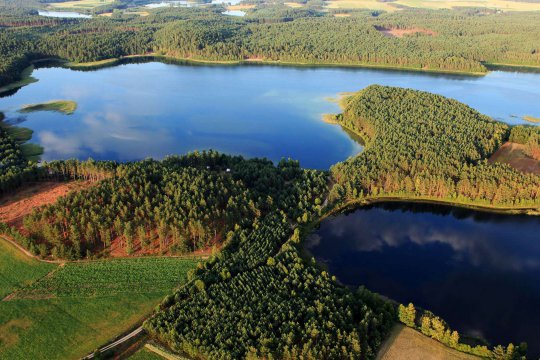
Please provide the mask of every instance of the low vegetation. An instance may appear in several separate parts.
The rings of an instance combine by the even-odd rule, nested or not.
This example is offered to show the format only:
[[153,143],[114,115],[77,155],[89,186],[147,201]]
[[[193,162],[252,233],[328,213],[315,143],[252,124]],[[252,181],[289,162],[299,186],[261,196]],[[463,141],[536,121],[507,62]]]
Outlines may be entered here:
[[100,345],[143,319],[163,297],[185,280],[187,272],[195,266],[196,259],[162,258],[146,258],[100,262],[70,263],[63,265],[43,263],[25,256],[5,241],[0,239],[0,254],[4,255],[0,264],[0,275],[2,296],[10,293],[6,300],[0,302],[0,357],[8,359],[22,358],[43,359],[54,359],[77,358],[92,351]]
[[56,100],[52,101],[38,104],[31,104],[23,106],[19,111],[23,113],[27,113],[39,111],[52,111],[62,113],[68,115],[70,115],[74,113],[77,107],[77,103],[73,101],[63,100]]
[[0,300],[17,289],[27,285],[36,279],[41,278],[54,269],[57,265],[37,261],[28,257],[15,247],[0,236]]

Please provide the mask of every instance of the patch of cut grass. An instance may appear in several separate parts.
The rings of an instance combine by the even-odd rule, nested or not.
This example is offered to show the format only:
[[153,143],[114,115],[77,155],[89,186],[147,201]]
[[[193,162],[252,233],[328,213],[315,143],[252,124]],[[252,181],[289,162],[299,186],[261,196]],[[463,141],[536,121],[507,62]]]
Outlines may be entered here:
[[130,360],[162,360],[165,359],[161,356],[152,351],[145,347],[144,347],[129,357]]
[[73,114],[77,108],[77,104],[75,101],[65,100],[55,100],[47,102],[36,104],[31,104],[23,106],[19,111],[23,113],[27,113],[39,111],[52,111],[59,112],[64,114],[69,115]]

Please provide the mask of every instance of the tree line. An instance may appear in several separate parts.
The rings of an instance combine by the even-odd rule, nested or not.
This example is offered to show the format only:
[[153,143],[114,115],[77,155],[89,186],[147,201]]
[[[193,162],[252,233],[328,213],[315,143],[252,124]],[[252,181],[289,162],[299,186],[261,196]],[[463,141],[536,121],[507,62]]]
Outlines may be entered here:
[[[109,18],[97,17],[90,19],[49,19],[38,16],[35,12],[2,8],[0,19],[0,85],[12,82],[33,59],[54,57],[76,62],[88,62],[137,54],[156,53],[184,58],[208,60],[244,60],[249,59],[314,64],[374,65],[444,71],[486,72],[485,63],[501,63],[519,65],[540,65],[540,15],[536,13],[490,13],[459,10],[447,11],[409,10],[382,14],[365,11],[352,12],[349,18],[336,18],[331,14],[308,9],[294,10],[281,7],[259,7],[243,20],[220,15],[221,8],[211,7],[207,9],[164,9],[151,11],[149,16],[122,14]],[[419,29],[416,33],[399,38],[382,34],[381,29]]]
[[414,90],[374,85],[359,92],[346,100],[344,112],[336,117],[339,123],[361,135],[368,142],[365,150],[357,156],[335,165],[331,169],[335,184],[331,192],[331,198],[341,203],[376,196],[390,196],[438,199],[456,203],[483,204],[496,206],[527,207],[537,208],[540,203],[540,176],[518,172],[506,164],[488,163],[486,159],[498,149],[510,136],[510,128],[505,124],[494,121],[459,102],[436,95]]

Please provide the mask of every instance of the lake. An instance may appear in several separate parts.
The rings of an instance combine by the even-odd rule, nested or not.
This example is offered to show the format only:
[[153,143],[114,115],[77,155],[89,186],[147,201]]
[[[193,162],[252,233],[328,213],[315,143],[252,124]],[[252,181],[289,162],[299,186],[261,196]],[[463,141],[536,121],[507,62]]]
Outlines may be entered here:
[[54,11],[38,10],[38,14],[41,16],[49,17],[62,18],[90,18],[93,16],[89,15],[83,14],[77,12],[61,11]]
[[[0,98],[0,108],[10,121],[35,130],[32,141],[44,146],[43,160],[73,158],[87,159],[136,160],[148,157],[161,158],[170,154],[179,154],[198,149],[213,149],[228,153],[264,157],[277,161],[283,157],[297,158],[304,167],[324,169],[361,151],[362,146],[339,127],[321,121],[322,114],[339,112],[339,107],[329,99],[338,97],[340,92],[356,91],[372,84],[401,86],[434,92],[457,99],[495,118],[512,124],[525,123],[520,117],[526,115],[540,117],[540,74],[503,72],[497,71],[481,77],[429,74],[425,73],[357,68],[317,67],[294,67],[251,65],[233,66],[182,65],[150,62],[112,67],[93,71],[76,71],[57,67],[36,69],[32,75],[39,81],[22,88],[13,95]],[[44,112],[21,114],[17,112],[24,104],[40,103],[56,99],[75,100],[78,104],[78,110],[72,115]]]
[[371,206],[322,221],[319,229],[306,240],[306,249],[344,284],[356,286],[364,285],[369,289],[405,304],[410,302],[433,312],[447,321],[451,327],[462,333],[487,339],[493,344],[529,342],[529,356],[536,358],[540,355],[540,271],[540,217],[524,216],[508,216],[434,205],[389,203]]

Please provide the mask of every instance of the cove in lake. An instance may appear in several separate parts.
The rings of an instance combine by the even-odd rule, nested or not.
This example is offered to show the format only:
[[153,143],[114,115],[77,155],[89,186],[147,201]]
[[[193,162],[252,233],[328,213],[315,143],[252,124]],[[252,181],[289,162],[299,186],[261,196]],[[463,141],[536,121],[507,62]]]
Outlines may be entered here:
[[531,216],[509,216],[435,205],[387,203],[361,208],[353,212],[324,220],[317,231],[308,237],[304,247],[345,285],[362,286],[405,304],[411,302],[440,316],[461,333],[486,339],[493,344],[529,342],[529,356],[537,359],[540,354],[540,236],[540,218]]
[[[525,115],[540,117],[540,74],[492,72],[483,77],[477,77],[357,68],[300,67],[245,65],[237,66],[179,65],[152,62],[125,65],[84,72],[60,68],[40,68],[31,75],[40,81],[23,88],[11,96],[0,98],[0,108],[11,121],[24,121],[22,125],[35,131],[32,140],[44,147],[43,160],[75,158],[85,159],[136,160],[148,157],[161,158],[167,155],[211,148],[225,153],[264,157],[277,161],[283,157],[298,159],[304,167],[324,169],[361,151],[362,147],[339,127],[321,121],[322,114],[340,112],[338,105],[327,98],[336,98],[340,92],[356,91],[372,84],[399,86],[434,92],[462,101],[488,115],[512,124],[526,123],[518,117]],[[69,116],[54,113],[40,112],[22,115],[16,111],[26,104],[41,103],[57,99],[72,100],[78,103],[77,111]]]

